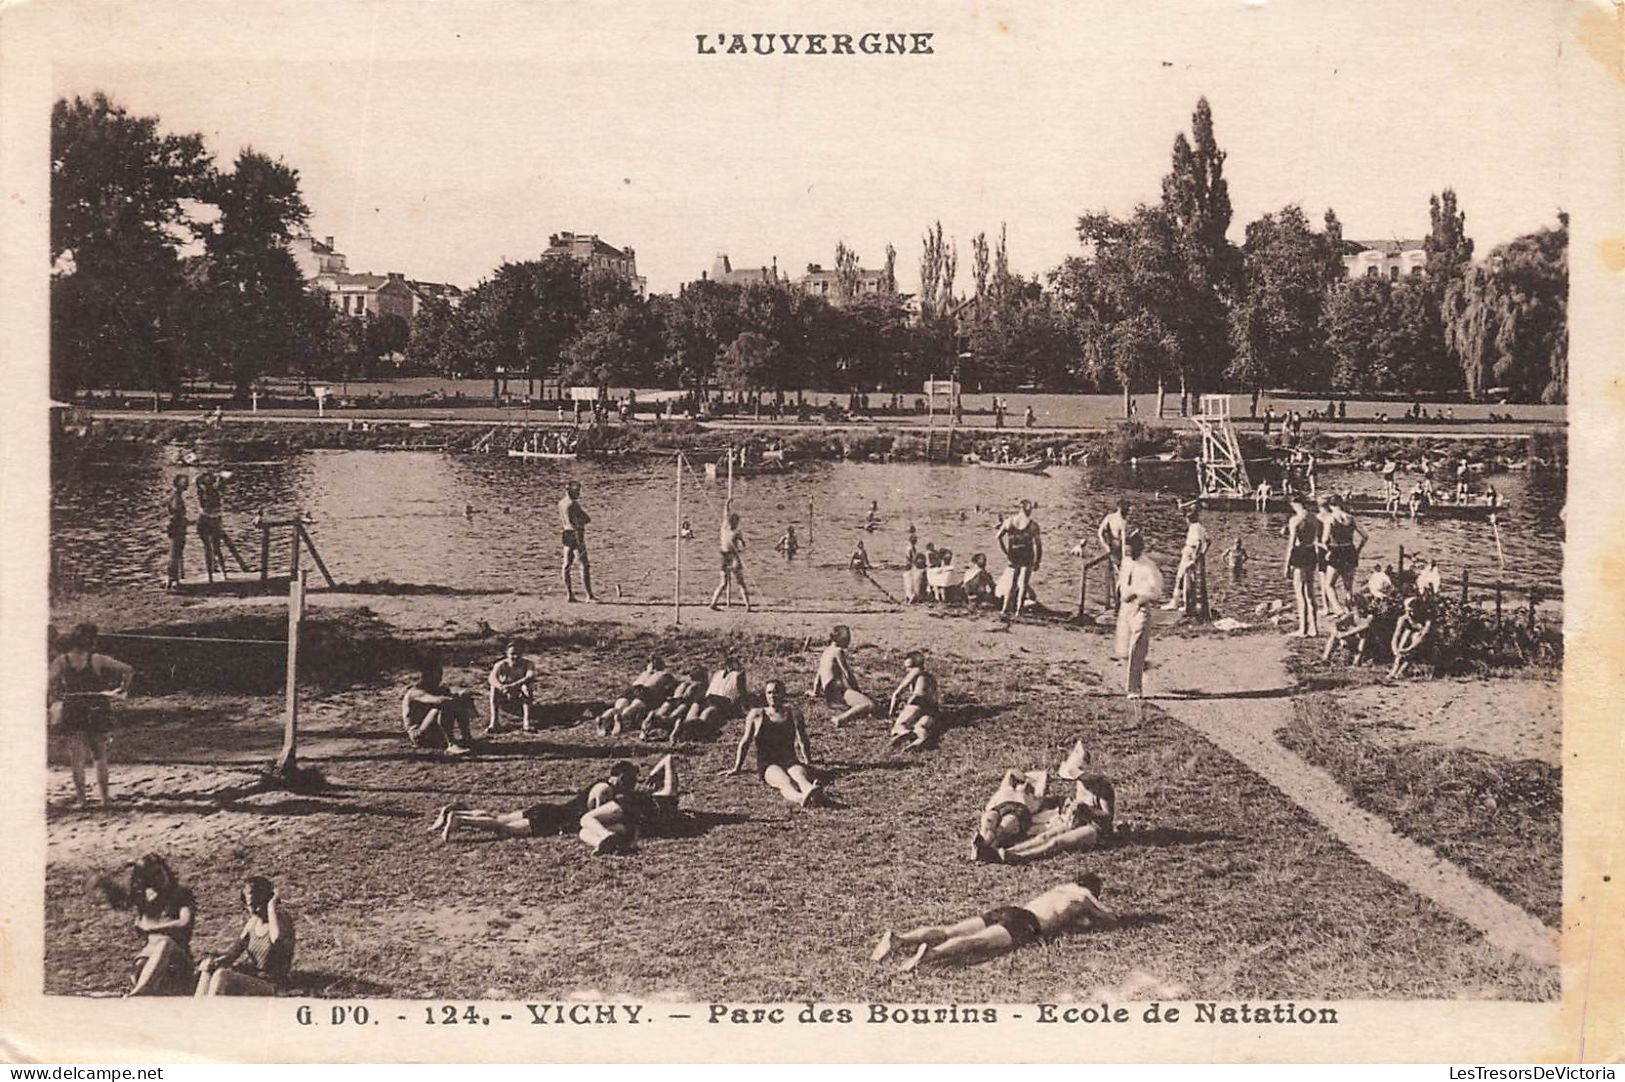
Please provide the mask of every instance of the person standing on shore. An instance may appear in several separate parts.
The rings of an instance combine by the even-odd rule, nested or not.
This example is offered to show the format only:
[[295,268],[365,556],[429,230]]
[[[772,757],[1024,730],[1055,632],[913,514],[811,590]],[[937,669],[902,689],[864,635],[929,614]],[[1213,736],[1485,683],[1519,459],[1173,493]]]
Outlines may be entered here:
[[1031,500],[1022,500],[1017,513],[1002,522],[996,535],[999,545],[1006,555],[1011,571],[1009,590],[1004,599],[1003,611],[1007,614],[1018,614],[1022,612],[1031,593],[1031,577],[1041,564],[1042,546],[1040,527],[1031,514],[1036,506]]
[[567,483],[566,495],[560,500],[558,506],[564,554],[562,576],[569,602],[576,602],[571,572],[574,565],[579,561],[584,589],[589,601],[598,601],[592,589],[590,564],[585,539],[585,527],[592,521],[580,502],[580,483],[573,480]]
[[1097,529],[1097,538],[1109,556],[1111,605],[1117,604],[1117,581],[1120,576],[1124,541],[1129,530],[1130,501],[1120,498],[1114,511],[1105,515]]
[[1286,546],[1283,562],[1283,573],[1292,581],[1297,621],[1296,637],[1318,637],[1318,621],[1314,585],[1318,562],[1316,539],[1319,527],[1309,514],[1307,497],[1295,493],[1291,498],[1292,516],[1285,528]]
[[172,490],[165,502],[166,531],[169,541],[166,586],[166,590],[173,590],[179,587],[183,574],[183,557],[186,540],[188,517],[185,495],[189,482],[186,475],[176,475],[172,482]]
[[1124,542],[1124,559],[1118,579],[1119,607],[1116,637],[1117,652],[1126,662],[1126,693],[1129,700],[1137,700],[1143,698],[1143,674],[1148,652],[1151,611],[1162,597],[1165,584],[1161,571],[1145,552],[1142,534],[1129,533]]
[[86,804],[85,759],[93,760],[101,806],[110,805],[107,750],[111,724],[111,702],[126,700],[135,669],[119,660],[96,652],[99,635],[95,624],[78,624],[63,642],[63,651],[49,666],[47,681],[50,723],[69,739],[68,749],[77,805]]
[[[744,599],[747,613],[752,611],[752,604],[743,569],[742,556],[745,543],[740,527],[740,515],[730,510],[725,512],[725,518],[719,534],[720,570],[719,581],[709,604],[710,609],[715,610],[731,580],[737,581]],[[728,601],[731,607],[731,594]]]

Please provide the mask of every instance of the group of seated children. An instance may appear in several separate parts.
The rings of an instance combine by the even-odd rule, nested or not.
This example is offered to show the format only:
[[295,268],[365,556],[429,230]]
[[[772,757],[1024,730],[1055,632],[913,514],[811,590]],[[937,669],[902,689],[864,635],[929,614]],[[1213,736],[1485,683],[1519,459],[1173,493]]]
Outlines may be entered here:
[[1414,575],[1396,573],[1391,565],[1376,564],[1362,591],[1352,596],[1346,612],[1335,614],[1321,659],[1330,662],[1340,648],[1347,649],[1352,664],[1359,666],[1372,659],[1379,644],[1386,642],[1392,661],[1389,674],[1393,679],[1405,675],[1434,632],[1433,601],[1438,597],[1441,579],[1436,561],[1430,560]]
[[[970,566],[962,571],[955,563],[954,553],[946,548],[938,549],[929,542],[923,551],[916,551],[911,541],[903,572],[902,601],[910,604],[926,601],[983,604],[996,603],[996,581],[988,570],[986,556],[980,552],[970,556]],[[858,555],[854,552],[854,566]]]
[[747,691],[745,669],[736,656],[726,652],[718,669],[710,672],[698,666],[682,677],[667,670],[663,656],[651,655],[646,666],[597,718],[597,730],[604,735],[615,735],[635,726],[644,740],[664,740],[672,744],[681,739],[715,738],[726,723],[743,714]]
[[679,820],[679,782],[675,763],[670,753],[658,761],[641,779],[637,767],[629,761],[617,761],[602,779],[595,780],[563,803],[539,802],[521,810],[501,813],[453,802],[440,808],[430,828],[448,843],[458,830],[471,830],[507,837],[561,836],[573,832],[598,855],[630,851],[642,834],[658,833]]
[[1115,788],[1109,779],[1099,773],[1084,773],[1090,759],[1080,740],[1056,771],[1060,777],[1074,782],[1072,794],[1066,798],[1049,792],[1049,772],[1008,770],[985,806],[972,842],[972,858],[978,861],[1013,864],[1036,861],[1058,853],[1090,849],[1109,840],[1120,842],[1126,839],[1129,828],[1115,822]]
[[190,947],[198,907],[194,896],[159,854],[147,854],[133,865],[127,887],[106,878],[99,883],[109,902],[136,913],[136,928],[146,939],[135,959],[128,995],[265,996],[281,994],[288,984],[295,947],[294,922],[269,880],[256,875],[243,882],[240,897],[247,916],[238,939],[225,951],[194,962]]

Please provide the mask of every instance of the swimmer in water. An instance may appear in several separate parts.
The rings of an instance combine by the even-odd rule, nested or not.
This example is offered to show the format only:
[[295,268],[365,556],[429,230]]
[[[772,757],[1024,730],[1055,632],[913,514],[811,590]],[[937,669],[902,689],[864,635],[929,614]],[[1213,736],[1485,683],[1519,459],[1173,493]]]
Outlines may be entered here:
[[879,521],[878,501],[872,501],[871,506],[866,517],[865,526],[866,531],[872,532],[878,527]]

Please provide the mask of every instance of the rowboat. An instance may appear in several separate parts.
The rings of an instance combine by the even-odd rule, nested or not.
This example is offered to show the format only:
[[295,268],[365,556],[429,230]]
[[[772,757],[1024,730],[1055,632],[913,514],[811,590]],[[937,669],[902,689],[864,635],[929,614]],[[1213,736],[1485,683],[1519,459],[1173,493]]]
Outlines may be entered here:
[[1042,458],[1034,457],[1006,462],[1000,462],[984,460],[976,457],[970,457],[966,460],[972,465],[988,469],[1010,472],[1036,474],[1042,474],[1047,472],[1049,462]]
[[[1495,514],[1509,510],[1505,500],[1493,503],[1482,499],[1461,503],[1435,499],[1419,511],[1419,517],[1439,519],[1486,520]],[[1203,495],[1196,498],[1199,505],[1203,510],[1226,511],[1254,511],[1259,509],[1253,496]],[[1391,514],[1381,496],[1355,496],[1345,501],[1345,507],[1353,514],[1382,516]],[[1288,512],[1292,509],[1286,498],[1273,496],[1265,502],[1263,510],[1271,512]],[[1410,517],[1407,501],[1401,500],[1395,513],[1400,517]]]

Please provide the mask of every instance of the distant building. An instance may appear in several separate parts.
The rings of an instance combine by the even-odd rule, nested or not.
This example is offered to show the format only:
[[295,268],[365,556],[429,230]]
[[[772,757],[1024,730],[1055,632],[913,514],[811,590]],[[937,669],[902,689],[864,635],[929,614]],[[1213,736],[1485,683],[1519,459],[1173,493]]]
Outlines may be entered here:
[[1393,280],[1424,273],[1427,260],[1422,239],[1397,239],[1388,241],[1347,241],[1348,254],[1344,254],[1343,261],[1349,278],[1382,277]]
[[446,301],[453,308],[460,307],[464,294],[460,288],[450,284],[411,280],[407,280],[407,284],[413,295],[413,306],[412,313],[414,317],[429,301],[437,299]]
[[746,285],[757,284],[784,285],[788,284],[788,278],[779,274],[776,256],[770,266],[750,268],[733,268],[726,252],[718,252],[709,271],[701,271],[700,281],[708,280],[730,285]]
[[[799,279],[798,284],[802,291],[809,295],[822,297],[837,305],[844,303],[841,294],[838,270],[826,269],[819,264],[814,263],[807,266],[807,272]],[[877,296],[895,292],[895,286],[887,282],[885,271],[859,268],[857,272],[857,280],[854,293],[854,297]]]
[[304,278],[308,280],[315,279],[324,274],[348,273],[347,256],[337,252],[334,246],[334,237],[328,236],[320,241],[308,233],[300,233],[289,241],[289,249]]
[[646,279],[637,275],[634,248],[617,248],[601,240],[598,235],[561,232],[550,236],[544,256],[566,256],[593,268],[609,271],[627,281],[641,297],[646,294]]
[[315,281],[317,287],[325,290],[334,306],[345,315],[362,318],[369,314],[378,319],[392,314],[399,316],[409,324],[422,303],[403,275],[397,272],[384,275],[343,273],[320,274]]

